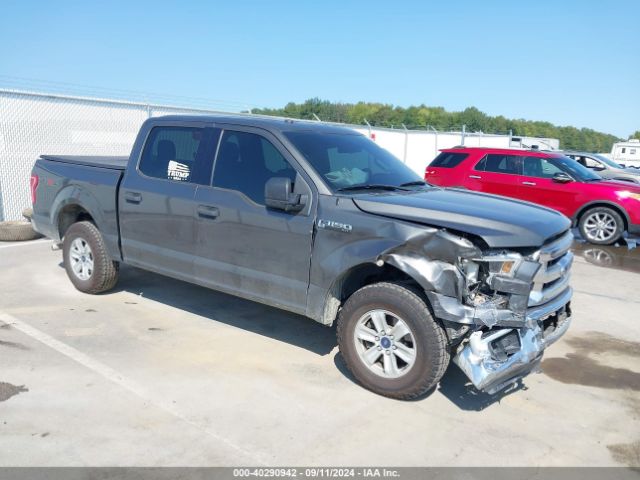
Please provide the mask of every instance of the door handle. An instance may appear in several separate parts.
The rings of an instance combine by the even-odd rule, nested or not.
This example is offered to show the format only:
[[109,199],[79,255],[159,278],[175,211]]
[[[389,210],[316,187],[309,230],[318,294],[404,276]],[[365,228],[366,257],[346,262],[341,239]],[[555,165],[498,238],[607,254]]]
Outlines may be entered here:
[[476,179],[481,179],[482,177],[478,175],[469,175],[469,178]]
[[536,183],[535,182],[523,181],[522,183],[523,185],[536,186]]
[[197,208],[197,212],[199,217],[204,218],[214,219],[218,217],[219,215],[219,209],[216,207],[205,205],[199,205]]
[[142,196],[140,193],[136,192],[125,192],[125,200],[129,203],[139,204],[142,200]]

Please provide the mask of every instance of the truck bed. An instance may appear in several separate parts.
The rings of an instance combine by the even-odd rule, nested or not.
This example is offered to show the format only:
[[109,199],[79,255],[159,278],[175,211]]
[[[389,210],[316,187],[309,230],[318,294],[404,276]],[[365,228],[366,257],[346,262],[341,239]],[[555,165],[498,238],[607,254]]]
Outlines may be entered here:
[[125,170],[129,157],[127,156],[66,156],[58,155],[41,155],[42,159],[50,161],[74,164],[88,166],[104,168],[116,170]]

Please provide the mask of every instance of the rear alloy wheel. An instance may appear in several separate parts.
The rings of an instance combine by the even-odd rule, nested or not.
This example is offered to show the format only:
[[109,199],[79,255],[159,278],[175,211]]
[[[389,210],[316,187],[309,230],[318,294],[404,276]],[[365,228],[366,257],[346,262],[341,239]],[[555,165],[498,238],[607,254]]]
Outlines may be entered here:
[[73,273],[77,278],[83,281],[86,281],[90,279],[94,269],[94,264],[93,253],[88,243],[84,238],[78,237],[73,240],[69,252],[70,265]]
[[596,207],[589,210],[582,215],[579,224],[579,228],[582,235],[589,243],[604,245],[613,244],[621,238],[624,231],[624,222],[619,213],[612,209],[607,207]]
[[72,225],[65,234],[63,242],[63,256],[64,264],[68,277],[76,288],[84,293],[97,294],[111,289],[117,283],[119,264],[110,258],[103,238],[96,226],[88,221],[82,221]]

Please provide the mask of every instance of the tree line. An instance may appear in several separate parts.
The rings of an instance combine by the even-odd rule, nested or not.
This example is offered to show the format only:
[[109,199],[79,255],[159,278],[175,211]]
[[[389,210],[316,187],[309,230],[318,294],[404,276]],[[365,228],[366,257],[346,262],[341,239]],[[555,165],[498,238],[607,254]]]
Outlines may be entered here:
[[313,98],[299,104],[291,102],[281,108],[252,109],[252,113],[313,120],[317,117],[325,121],[364,125],[367,121],[371,126],[417,129],[425,129],[432,127],[440,131],[459,131],[464,124],[467,132],[479,132],[497,134],[506,134],[510,132],[515,136],[525,136],[555,138],[559,139],[561,148],[594,152],[610,152],[613,143],[622,140],[616,136],[586,128],[579,129],[571,126],[557,126],[549,122],[518,119],[509,119],[502,116],[490,116],[474,107],[469,107],[461,111],[447,111],[442,107],[430,107],[423,104],[406,108],[387,104],[362,102],[354,103],[339,103]]

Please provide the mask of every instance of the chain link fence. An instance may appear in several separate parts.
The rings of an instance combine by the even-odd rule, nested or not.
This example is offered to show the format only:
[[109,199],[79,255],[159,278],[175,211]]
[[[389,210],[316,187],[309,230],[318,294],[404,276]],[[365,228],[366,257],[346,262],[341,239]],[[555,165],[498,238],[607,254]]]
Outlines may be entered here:
[[42,154],[79,155],[128,155],[141,124],[149,117],[172,114],[203,114],[220,113],[214,110],[204,110],[103,99],[97,99],[6,90],[0,90],[0,221],[20,219],[22,210],[31,204],[28,185],[31,170],[36,159]]
[[[49,94],[9,89],[0,89],[0,221],[20,219],[23,208],[30,206],[29,183],[30,172],[36,159],[42,154],[65,155],[128,155],[141,125],[149,117],[173,114],[206,114],[227,113],[235,107],[229,103],[226,112],[209,108],[181,107],[142,102],[82,97],[63,94]],[[359,131],[368,136],[402,160],[421,176],[426,166],[437,154],[439,149],[452,147],[456,145],[499,147],[523,147],[538,145],[543,149],[560,147],[557,139],[541,139],[477,133],[453,132],[439,132],[435,130],[412,130],[355,125],[344,125]]]

